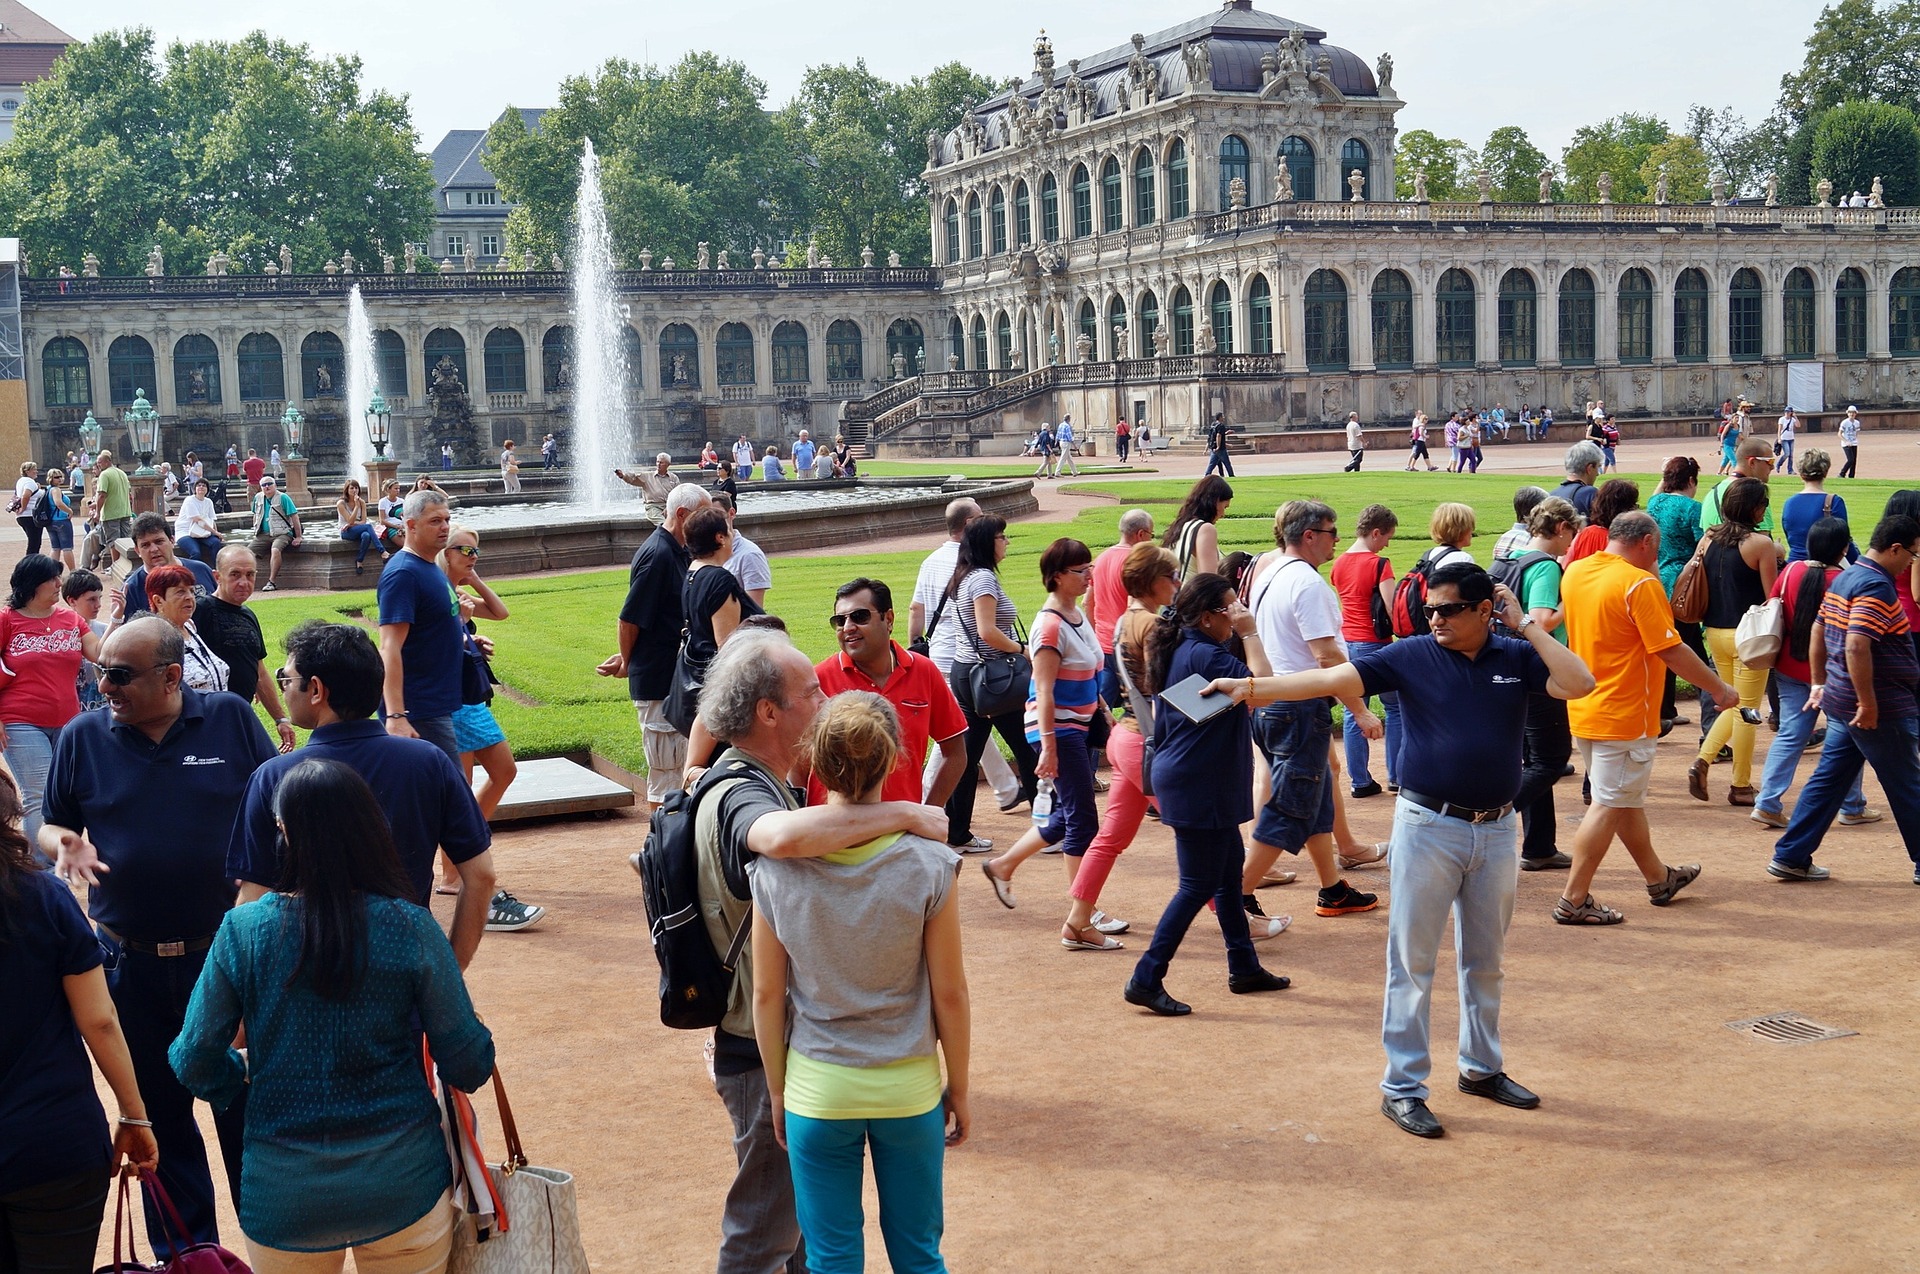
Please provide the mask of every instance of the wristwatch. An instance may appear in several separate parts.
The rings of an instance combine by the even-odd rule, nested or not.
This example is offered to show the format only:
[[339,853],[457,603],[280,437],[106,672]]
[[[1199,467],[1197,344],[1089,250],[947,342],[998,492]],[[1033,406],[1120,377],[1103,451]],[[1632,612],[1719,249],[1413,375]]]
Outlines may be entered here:
[[1521,633],[1525,632],[1527,628],[1534,625],[1538,622],[1529,614],[1524,615],[1516,631]]

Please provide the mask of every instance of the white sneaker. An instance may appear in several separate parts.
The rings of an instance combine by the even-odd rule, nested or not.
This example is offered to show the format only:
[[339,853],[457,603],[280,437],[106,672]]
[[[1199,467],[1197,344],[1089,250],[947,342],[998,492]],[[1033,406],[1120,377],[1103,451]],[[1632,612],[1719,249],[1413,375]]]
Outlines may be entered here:
[[1868,807],[1856,814],[1841,813],[1838,821],[1843,825],[1851,826],[1877,823],[1883,820],[1884,815],[1878,808]]
[[993,843],[991,839],[976,835],[968,843],[955,847],[957,851],[964,855],[986,853],[991,852],[993,848]]

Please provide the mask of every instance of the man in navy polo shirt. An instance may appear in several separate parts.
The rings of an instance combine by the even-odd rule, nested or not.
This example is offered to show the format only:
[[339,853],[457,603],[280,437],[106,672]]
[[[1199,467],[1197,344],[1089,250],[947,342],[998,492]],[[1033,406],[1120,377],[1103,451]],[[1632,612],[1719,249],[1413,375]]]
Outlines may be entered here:
[[[196,1243],[217,1241],[214,1193],[204,1144],[193,1114],[193,1098],[175,1077],[167,1059],[212,940],[235,897],[215,830],[231,826],[251,776],[277,749],[246,702],[228,693],[201,694],[181,684],[183,644],[180,632],[161,618],[143,615],[109,635],[102,650],[100,687],[110,712],[81,713],[61,732],[49,771],[40,844],[61,878],[90,885],[89,909],[105,948],[111,991],[160,1152],[160,1177]],[[244,1099],[213,1116],[233,1198],[239,1200]],[[148,1234],[156,1250],[164,1250],[165,1234],[149,1209]]]
[[145,585],[149,571],[168,565],[182,565],[195,577],[196,604],[203,607],[216,590],[216,575],[209,565],[195,559],[183,559],[177,556],[174,540],[166,519],[157,513],[144,512],[133,519],[131,533],[136,553],[143,564],[128,577],[123,594],[123,621],[139,614],[152,612]]
[[461,706],[465,632],[453,586],[435,560],[450,538],[453,516],[443,492],[429,489],[410,492],[404,503],[405,547],[388,561],[378,585],[379,647],[385,671],[383,689],[385,729],[401,738],[421,738],[436,745],[458,765],[460,755],[450,717]]
[[[1425,610],[1431,635],[1399,641],[1355,662],[1256,683],[1255,694],[1298,700],[1330,695],[1360,698],[1398,691],[1403,719],[1401,766],[1390,861],[1392,875],[1383,1038],[1387,1059],[1381,1111],[1402,1129],[1419,1137],[1440,1137],[1444,1130],[1426,1106],[1430,1068],[1428,998],[1449,911],[1456,917],[1461,1014],[1459,1090],[1519,1108],[1537,1107],[1540,1098],[1505,1076],[1498,1030],[1504,939],[1512,914],[1517,877],[1515,795],[1520,787],[1522,744],[1530,692],[1571,700],[1592,692],[1595,682],[1583,661],[1550,635],[1476,564],[1456,562],[1432,573]],[[1502,620],[1523,640],[1492,636],[1496,600]],[[1245,694],[1245,681],[1215,683],[1216,689]]]
[[280,886],[281,866],[273,805],[279,783],[293,766],[312,756],[340,761],[364,777],[385,812],[397,851],[413,885],[415,902],[429,906],[435,849],[445,849],[462,879],[449,939],[463,969],[469,963],[484,932],[495,881],[490,850],[490,832],[461,770],[428,741],[390,736],[372,717],[379,701],[384,665],[370,637],[360,627],[314,620],[299,625],[286,637],[287,664],[275,677],[284,687],[288,710],[296,726],[313,731],[305,748],[266,763],[253,776],[227,848],[226,871],[241,882],[240,900],[247,903]]

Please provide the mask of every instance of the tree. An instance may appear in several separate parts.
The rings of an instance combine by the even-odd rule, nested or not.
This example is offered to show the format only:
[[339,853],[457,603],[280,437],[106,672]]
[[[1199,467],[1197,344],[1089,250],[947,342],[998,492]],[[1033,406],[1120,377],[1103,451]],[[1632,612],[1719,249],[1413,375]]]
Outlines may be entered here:
[[1700,142],[1692,136],[1678,135],[1660,143],[1652,148],[1636,174],[1640,185],[1650,192],[1654,190],[1664,168],[1668,183],[1668,199],[1675,203],[1697,203],[1707,198],[1710,190],[1710,160]]
[[1490,173],[1495,201],[1511,203],[1534,203],[1539,199],[1539,175],[1552,167],[1548,157],[1531,143],[1524,129],[1517,126],[1504,126],[1493,131],[1481,152],[1481,163]]
[[1832,181],[1836,197],[1855,191],[1868,192],[1875,177],[1883,178],[1885,201],[1891,205],[1910,205],[1920,200],[1920,123],[1911,110],[1881,102],[1857,101],[1838,105],[1820,115],[1812,130],[1810,161],[1814,182],[1824,177]]
[[1397,199],[1408,200],[1414,198],[1414,174],[1425,169],[1428,199],[1435,201],[1455,201],[1477,197],[1477,187],[1472,175],[1478,159],[1461,139],[1441,139],[1429,130],[1415,129],[1401,134],[1396,145],[1395,166],[1395,192]]
[[1899,0],[1883,8],[1871,0],[1839,0],[1823,9],[1805,46],[1806,56],[1801,70],[1781,78],[1781,104],[1796,125],[1846,101],[1873,100],[1913,107],[1920,102],[1920,2]]
[[1671,136],[1667,125],[1657,117],[1629,112],[1577,130],[1562,157],[1570,200],[1587,203],[1598,202],[1598,177],[1603,171],[1611,174],[1613,183],[1612,200],[1622,203],[1642,203],[1650,200],[1650,188],[1641,180],[1640,171],[1651,149]]
[[1761,130],[1749,128],[1744,119],[1728,106],[1717,111],[1696,103],[1689,108],[1685,133],[1697,141],[1707,157],[1710,167],[1726,175],[1731,193],[1737,197],[1759,192],[1769,170],[1767,146]]
[[357,58],[317,59],[305,48],[253,34],[237,42],[174,43],[157,62],[150,30],[112,31],[70,48],[46,79],[29,87],[13,140],[0,149],[0,219],[15,228],[45,271],[97,254],[106,273],[136,273],[157,244],[178,272],[193,268],[217,250],[227,252],[239,270],[259,270],[287,243],[301,269],[314,270],[348,250],[365,261],[424,236],[430,220],[432,181],[404,100],[382,91],[361,97]]

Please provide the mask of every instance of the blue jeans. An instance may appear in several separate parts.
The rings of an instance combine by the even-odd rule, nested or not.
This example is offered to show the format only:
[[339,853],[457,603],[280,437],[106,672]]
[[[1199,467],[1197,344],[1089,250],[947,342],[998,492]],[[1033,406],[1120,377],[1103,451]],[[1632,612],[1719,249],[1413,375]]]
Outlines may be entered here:
[[223,542],[216,534],[204,537],[186,536],[175,541],[176,554],[181,558],[188,560],[199,560],[211,568],[215,567],[218,554],[224,546]]
[[[1808,684],[1779,672],[1775,678],[1779,692],[1779,731],[1772,741],[1766,757],[1755,809],[1772,813],[1781,813],[1785,795],[1794,780],[1801,756],[1811,736],[1817,714],[1804,710],[1811,689]],[[1860,779],[1857,775],[1840,808],[1843,813],[1856,814],[1864,810],[1866,804]]]
[[1261,968],[1250,937],[1241,888],[1241,876],[1244,869],[1244,847],[1238,828],[1192,828],[1175,826],[1174,830],[1178,884],[1156,927],[1150,945],[1137,963],[1131,979],[1134,986],[1161,987],[1172,958],[1195,917],[1212,899],[1226,945],[1230,977],[1253,973]]
[[1451,910],[1455,925],[1460,1013],[1458,1069],[1470,1079],[1482,1079],[1504,1070],[1498,1029],[1503,977],[1504,941],[1513,911],[1517,880],[1516,817],[1511,813],[1492,823],[1472,824],[1398,799],[1389,856],[1393,887],[1389,904],[1386,989],[1382,1033],[1388,1063],[1380,1087],[1389,1098],[1426,1098],[1431,1067],[1429,998],[1445,922]]
[[[1353,714],[1344,714],[1343,732],[1348,780],[1354,788],[1364,787],[1373,781],[1369,771],[1370,753],[1369,742],[1361,731]],[[1389,691],[1379,694],[1385,731],[1384,745],[1387,782],[1394,785],[1398,782],[1401,739],[1398,692]],[[1349,657],[1354,660],[1387,649],[1388,642],[1349,642]]]
[[362,563],[370,550],[376,545],[377,530],[370,522],[359,522],[342,528],[341,535],[342,540],[356,541],[358,545],[355,560],[356,567]]
[[770,1099],[764,1070],[758,1067],[744,1074],[715,1076],[715,1086],[731,1118],[737,1170],[725,1199],[717,1274],[808,1274],[807,1254],[795,1210],[795,1191],[788,1155],[782,1152],[773,1131]]
[[21,723],[7,723],[4,756],[17,781],[23,809],[23,832],[38,856],[38,834],[43,823],[42,806],[54,747],[59,731]]
[[899,1274],[944,1274],[947,1269],[939,1249],[944,1226],[942,1178],[945,1143],[945,1114],[939,1106],[914,1117],[867,1119],[818,1119],[787,1112],[786,1135],[800,1227],[806,1238],[806,1263],[810,1274],[862,1274],[866,1270],[862,1194],[866,1147],[871,1148],[880,1212],[880,1226],[891,1268]]
[[1814,772],[1803,789],[1788,826],[1775,843],[1774,861],[1801,868],[1808,865],[1848,794],[1858,782],[1863,763],[1871,765],[1883,789],[1911,859],[1920,864],[1920,755],[1915,754],[1920,738],[1920,719],[1911,716],[1889,719],[1873,730],[1855,729],[1829,716],[1825,746]]
[[1305,701],[1276,703],[1257,710],[1253,720],[1254,740],[1266,756],[1272,773],[1272,796],[1257,815],[1253,837],[1258,843],[1298,854],[1311,836],[1332,832],[1334,810],[1329,755],[1332,726],[1330,698]]
[[1094,785],[1094,775],[1086,731],[1063,729],[1055,732],[1058,773],[1054,780],[1054,809],[1047,822],[1036,829],[1048,845],[1062,845],[1062,853],[1072,856],[1083,856],[1098,831],[1100,817]]

